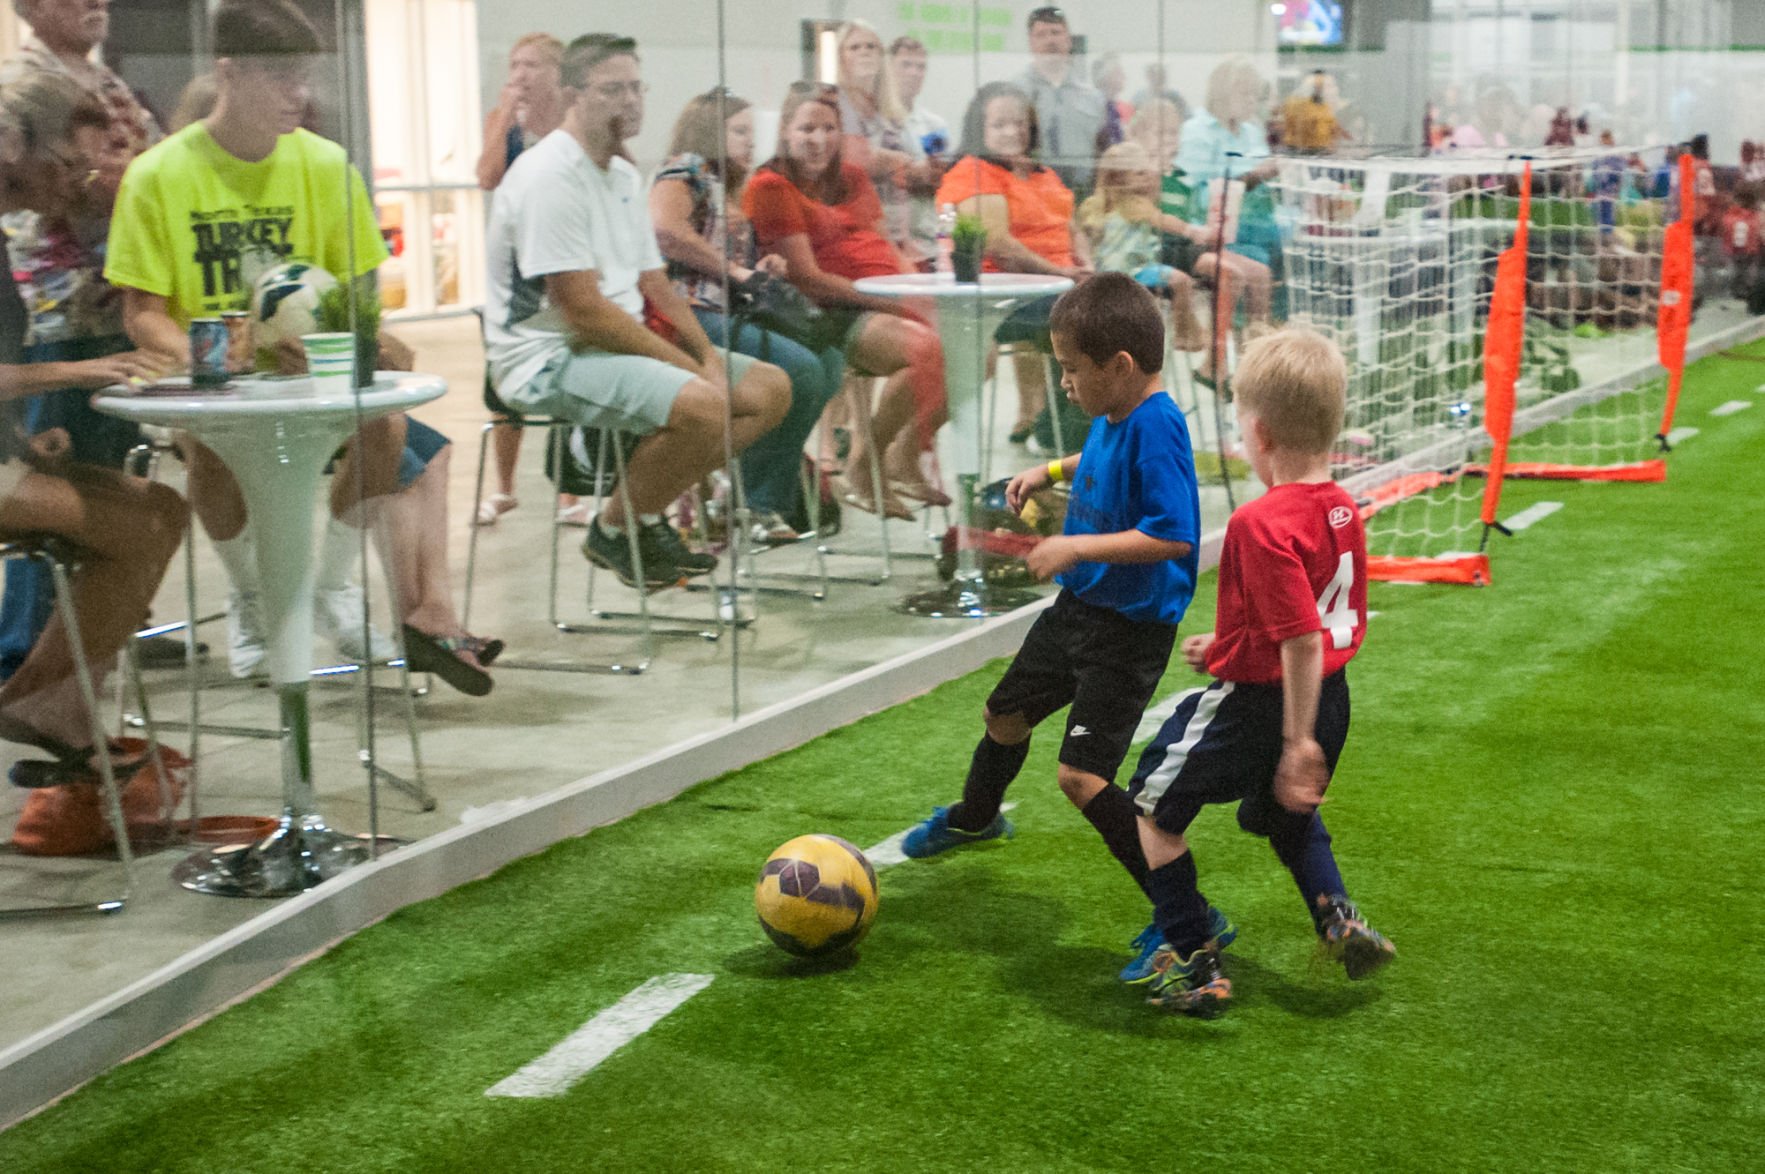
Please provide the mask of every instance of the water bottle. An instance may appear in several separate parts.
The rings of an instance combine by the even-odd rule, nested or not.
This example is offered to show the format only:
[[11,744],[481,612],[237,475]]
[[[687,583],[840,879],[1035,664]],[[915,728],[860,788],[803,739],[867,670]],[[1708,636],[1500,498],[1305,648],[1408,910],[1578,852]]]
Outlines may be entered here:
[[937,247],[936,270],[941,273],[953,273],[953,236],[957,215],[954,205],[944,204],[939,209],[937,225]]

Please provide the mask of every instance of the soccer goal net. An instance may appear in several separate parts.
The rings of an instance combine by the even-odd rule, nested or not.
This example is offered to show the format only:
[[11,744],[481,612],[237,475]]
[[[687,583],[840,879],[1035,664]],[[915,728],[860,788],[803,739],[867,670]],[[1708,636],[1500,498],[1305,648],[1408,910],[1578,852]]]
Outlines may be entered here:
[[1652,451],[1664,395],[1656,364],[1656,318],[1669,199],[1654,197],[1655,169],[1632,151],[1607,151],[1526,159],[1490,154],[1446,158],[1282,159],[1273,186],[1284,223],[1286,293],[1289,316],[1334,337],[1350,360],[1348,414],[1334,459],[1336,477],[1362,502],[1373,578],[1488,583],[1485,542],[1504,467],[1509,475],[1614,476],[1634,464],[1637,477],[1659,476]]

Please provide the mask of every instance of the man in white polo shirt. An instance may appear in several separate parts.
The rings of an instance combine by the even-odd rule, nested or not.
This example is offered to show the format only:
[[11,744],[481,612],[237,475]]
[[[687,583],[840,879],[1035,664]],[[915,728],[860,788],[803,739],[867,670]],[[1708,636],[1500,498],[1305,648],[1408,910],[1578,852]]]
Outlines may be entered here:
[[[489,302],[484,320],[487,352],[497,395],[514,409],[643,436],[627,462],[627,486],[637,519],[628,519],[616,494],[589,528],[583,551],[588,560],[636,583],[624,528],[636,523],[647,585],[662,586],[715,568],[716,558],[688,550],[661,514],[679,494],[725,462],[725,412],[729,412],[733,453],[739,453],[781,420],[789,404],[789,381],[780,369],[733,353],[726,362],[668,279],[651,224],[643,181],[623,146],[641,127],[644,90],[633,39],[593,33],[569,44],[560,71],[569,104],[563,125],[518,157],[494,195],[489,233]],[[669,338],[645,325],[645,302]]]

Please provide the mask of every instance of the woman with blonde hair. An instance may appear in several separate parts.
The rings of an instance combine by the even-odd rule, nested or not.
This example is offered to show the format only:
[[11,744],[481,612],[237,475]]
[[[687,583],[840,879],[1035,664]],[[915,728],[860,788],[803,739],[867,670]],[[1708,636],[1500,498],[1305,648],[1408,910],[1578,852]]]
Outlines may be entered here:
[[[1259,118],[1268,94],[1268,85],[1248,56],[1231,56],[1216,66],[1209,78],[1205,108],[1193,114],[1183,126],[1176,161],[1191,192],[1190,222],[1204,222],[1216,197],[1232,203],[1233,195],[1217,182],[1229,175],[1234,184],[1241,182],[1243,195],[1237,213],[1237,231],[1226,247],[1266,267],[1272,283],[1279,283],[1283,270],[1280,234],[1275,222],[1273,202],[1264,184],[1277,173],[1277,165],[1271,157],[1266,128]],[[1210,371],[1223,361],[1223,355],[1215,355]]]
[[918,255],[911,231],[912,208],[910,188],[931,182],[931,169],[921,144],[907,129],[908,109],[899,97],[892,71],[886,67],[883,41],[874,26],[856,18],[841,26],[836,36],[838,68],[839,104],[846,159],[864,169],[876,188],[884,206],[885,237],[916,267],[923,267],[934,259]]

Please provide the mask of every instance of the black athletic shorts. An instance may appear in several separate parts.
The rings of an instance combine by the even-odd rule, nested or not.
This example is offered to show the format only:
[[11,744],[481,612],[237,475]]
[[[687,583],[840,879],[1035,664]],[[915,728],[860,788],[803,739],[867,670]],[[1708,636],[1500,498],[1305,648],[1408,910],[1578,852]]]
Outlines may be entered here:
[[[1286,819],[1297,818],[1275,801],[1272,784],[1283,750],[1283,686],[1215,681],[1205,688],[1185,693],[1141,756],[1128,789],[1144,813],[1151,815],[1161,830],[1181,834],[1204,805],[1239,801],[1238,821],[1243,830],[1267,837]],[[1323,679],[1314,734],[1333,773],[1346,738],[1351,703],[1344,671]]]
[[1037,618],[1016,657],[986,702],[989,712],[1001,716],[1019,714],[1033,727],[1064,706],[1071,705],[1059,763],[1112,780],[1132,743],[1141,717],[1168,663],[1176,633],[1175,625],[1130,620],[1114,610],[1088,604],[1064,589],[1054,603]]

